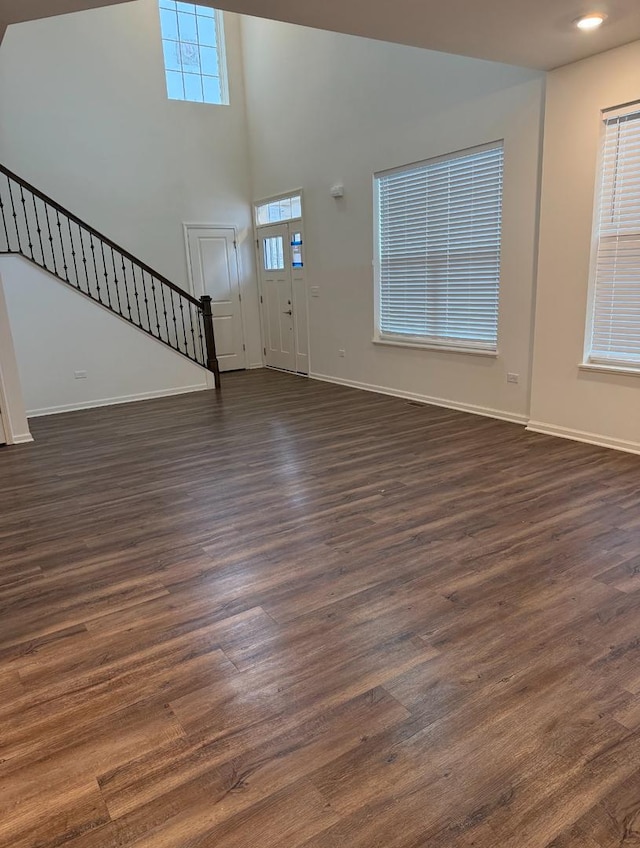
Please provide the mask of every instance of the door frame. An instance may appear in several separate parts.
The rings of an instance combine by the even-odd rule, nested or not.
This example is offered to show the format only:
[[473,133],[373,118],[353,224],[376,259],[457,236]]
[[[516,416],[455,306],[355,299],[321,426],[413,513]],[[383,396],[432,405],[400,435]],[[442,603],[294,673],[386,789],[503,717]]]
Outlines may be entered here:
[[[264,317],[262,281],[262,269],[260,255],[260,232],[265,228],[279,224],[286,224],[290,226],[297,221],[301,222],[302,230],[304,234],[304,268],[305,272],[304,281],[305,301],[304,305],[307,327],[307,373],[297,371],[289,372],[302,377],[309,377],[312,372],[311,363],[312,356],[310,338],[309,291],[307,272],[308,268],[306,244],[307,240],[305,228],[305,204],[304,191],[301,187],[254,200],[252,204],[252,214],[257,281],[259,298],[259,312],[260,320],[262,359],[264,367],[273,367],[266,365],[266,333]],[[275,201],[288,198],[299,194],[301,201],[301,209],[302,213],[300,217],[258,225],[256,211],[258,206]],[[294,323],[294,344],[296,344],[296,327]],[[291,287],[294,299],[295,297],[295,288]]]
[[[247,321],[245,311],[245,302],[243,282],[245,278],[242,264],[238,238],[238,229],[235,225],[227,224],[198,223],[193,222],[183,222],[183,235],[185,248],[189,293],[199,299],[205,291],[196,291],[189,247],[189,231],[197,229],[202,230],[229,230],[233,232],[236,261],[238,273],[238,282],[240,298],[240,315],[242,331],[244,370],[248,369],[248,358],[246,332]],[[207,384],[214,386],[213,375],[207,371]]]

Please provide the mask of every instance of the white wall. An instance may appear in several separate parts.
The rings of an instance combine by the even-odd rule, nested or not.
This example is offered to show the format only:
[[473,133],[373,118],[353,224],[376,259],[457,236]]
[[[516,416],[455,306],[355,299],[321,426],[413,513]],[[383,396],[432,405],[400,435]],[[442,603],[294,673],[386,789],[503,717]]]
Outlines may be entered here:
[[[157,0],[138,0],[132,3],[11,26],[0,48],[0,158],[3,163],[178,284],[188,285],[182,222],[236,225],[240,234],[247,347],[251,364],[262,362],[251,231],[250,188],[239,18],[225,14],[231,107],[169,101],[166,96]],[[12,293],[12,309],[28,310],[36,320],[51,322],[52,330],[70,329],[78,366],[93,355],[85,340],[62,316],[63,301],[57,297],[51,314],[43,315],[40,303],[29,301],[27,291]],[[67,402],[66,372],[50,357],[37,365],[47,371],[46,385],[60,388],[55,406]],[[51,392],[39,397],[27,386],[30,407],[45,408],[55,399]],[[88,383],[75,387],[78,404],[95,397]],[[20,357],[35,357],[34,350],[15,330]],[[129,373],[114,373],[114,384],[121,383],[120,396],[128,393]],[[151,374],[144,388],[150,392],[159,386]],[[34,363],[27,360],[22,371],[32,373]],[[193,376],[183,374],[184,386],[193,383]],[[165,383],[172,389],[177,371]],[[115,342],[117,320],[112,318]],[[51,280],[52,292],[60,292]]]
[[0,277],[0,443],[17,444],[32,441],[29,429],[13,341],[13,336],[5,297],[2,277]]
[[[207,372],[78,293],[65,284],[20,257],[0,257],[0,265],[27,415],[40,415],[80,408],[206,388]],[[87,378],[75,379],[74,371],[87,371]]]
[[640,376],[581,370],[586,321],[594,204],[601,133],[601,109],[640,99],[640,41],[552,72],[548,77],[540,229],[540,248],[531,416],[533,428],[640,451]]
[[[245,73],[255,200],[301,186],[304,196],[308,285],[320,286],[320,298],[310,298],[311,372],[333,379],[386,388],[394,392],[440,399],[459,406],[489,410],[520,420],[527,419],[540,129],[544,75],[537,72],[257,19],[243,18]],[[372,345],[374,327],[372,183],[373,172],[495,140],[505,138],[505,191],[499,358]],[[341,201],[329,197],[330,185],[342,180],[346,194]],[[519,385],[506,384],[506,371],[520,374]],[[340,347],[347,351],[344,360],[338,357]]]

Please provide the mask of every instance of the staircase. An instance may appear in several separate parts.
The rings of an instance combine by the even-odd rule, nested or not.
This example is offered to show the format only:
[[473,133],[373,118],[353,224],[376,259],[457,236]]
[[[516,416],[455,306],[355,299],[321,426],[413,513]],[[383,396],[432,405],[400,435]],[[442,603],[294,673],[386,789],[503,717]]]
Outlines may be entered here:
[[216,389],[220,389],[220,373],[217,359],[210,296],[204,296],[198,300],[0,164],[0,255],[19,255],[50,273],[82,294],[180,354],[213,373]]

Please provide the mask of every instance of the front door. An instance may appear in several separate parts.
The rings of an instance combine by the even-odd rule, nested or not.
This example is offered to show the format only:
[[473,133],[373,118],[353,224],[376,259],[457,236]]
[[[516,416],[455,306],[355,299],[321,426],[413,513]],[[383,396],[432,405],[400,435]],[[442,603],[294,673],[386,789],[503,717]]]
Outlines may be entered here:
[[241,298],[235,230],[227,228],[199,228],[188,226],[187,239],[194,293],[196,297],[206,294],[211,296],[215,339],[220,371],[226,371],[246,368],[246,359],[241,304]]
[[294,321],[293,292],[290,253],[290,243],[289,228],[287,224],[276,224],[259,228],[258,233],[261,275],[266,357],[266,365],[285,370],[296,371],[296,357],[294,339]]

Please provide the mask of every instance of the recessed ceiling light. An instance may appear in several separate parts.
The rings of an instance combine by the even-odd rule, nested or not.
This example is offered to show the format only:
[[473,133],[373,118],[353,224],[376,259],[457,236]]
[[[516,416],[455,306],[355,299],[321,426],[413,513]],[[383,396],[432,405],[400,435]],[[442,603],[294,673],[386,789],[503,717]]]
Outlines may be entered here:
[[584,31],[594,30],[601,26],[606,19],[606,15],[601,13],[594,13],[586,15],[579,18],[575,21],[575,25],[580,29]]

